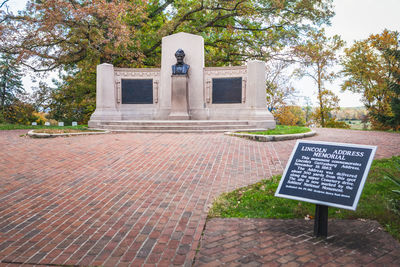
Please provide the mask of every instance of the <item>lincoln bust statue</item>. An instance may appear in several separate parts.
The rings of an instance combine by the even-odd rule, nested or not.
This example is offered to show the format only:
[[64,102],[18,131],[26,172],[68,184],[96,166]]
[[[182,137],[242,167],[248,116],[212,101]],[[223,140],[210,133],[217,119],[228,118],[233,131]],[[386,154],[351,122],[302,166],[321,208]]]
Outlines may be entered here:
[[175,75],[187,75],[190,66],[184,63],[183,60],[185,56],[185,54],[183,50],[182,49],[178,49],[175,54],[176,60],[177,58],[177,63],[174,65],[172,65],[172,74]]

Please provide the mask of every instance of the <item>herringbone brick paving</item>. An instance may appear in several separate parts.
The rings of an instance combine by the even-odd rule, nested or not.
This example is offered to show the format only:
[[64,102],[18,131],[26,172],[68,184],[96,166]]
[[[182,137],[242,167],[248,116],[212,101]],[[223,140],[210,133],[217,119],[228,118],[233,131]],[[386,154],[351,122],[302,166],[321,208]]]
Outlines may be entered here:
[[[4,265],[27,264],[130,266],[151,265],[165,266],[174,265],[191,265],[205,224],[208,208],[214,197],[220,194],[282,172],[295,141],[268,143],[256,142],[220,134],[116,134],[48,139],[33,139],[19,136],[27,132],[19,129],[18,131],[0,131],[0,260]],[[331,141],[379,145],[376,157],[387,157],[400,154],[400,135],[380,132],[370,132],[318,129],[319,135],[310,139]]]

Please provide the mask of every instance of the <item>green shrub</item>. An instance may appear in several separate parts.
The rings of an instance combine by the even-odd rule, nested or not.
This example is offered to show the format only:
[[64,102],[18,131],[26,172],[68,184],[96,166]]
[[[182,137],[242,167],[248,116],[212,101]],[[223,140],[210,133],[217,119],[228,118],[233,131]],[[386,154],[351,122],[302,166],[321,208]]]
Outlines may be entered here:
[[338,121],[334,119],[331,119],[327,121],[325,127],[330,128],[340,128],[349,129],[350,127],[351,126],[346,123],[347,122],[342,121]]

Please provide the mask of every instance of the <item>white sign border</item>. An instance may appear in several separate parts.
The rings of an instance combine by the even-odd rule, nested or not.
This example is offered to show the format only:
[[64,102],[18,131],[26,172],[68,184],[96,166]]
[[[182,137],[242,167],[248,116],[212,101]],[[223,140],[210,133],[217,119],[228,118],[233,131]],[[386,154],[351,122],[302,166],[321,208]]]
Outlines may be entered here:
[[[315,204],[324,205],[333,207],[346,209],[355,211],[357,207],[358,203],[360,197],[366,181],[377,147],[378,146],[363,145],[347,143],[342,143],[319,141],[297,140],[286,166],[285,170],[283,174],[278,187],[275,192],[275,196],[290,199],[303,201]],[[337,204],[329,202],[320,201],[312,199],[294,196],[283,194],[278,193],[280,190],[294,155],[300,143],[315,144],[321,144],[339,146],[343,146],[361,148],[371,149],[371,153],[364,171],[360,184],[358,188],[357,193],[352,206]]]

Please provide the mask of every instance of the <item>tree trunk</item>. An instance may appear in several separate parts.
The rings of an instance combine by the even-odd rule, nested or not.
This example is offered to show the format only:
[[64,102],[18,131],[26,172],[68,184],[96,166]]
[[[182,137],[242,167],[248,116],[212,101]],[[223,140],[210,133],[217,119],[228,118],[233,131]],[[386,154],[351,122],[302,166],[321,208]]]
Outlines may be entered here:
[[325,127],[325,121],[323,107],[322,94],[322,90],[321,72],[319,66],[318,67],[318,96],[320,107],[321,125],[323,127]]
[[0,120],[2,116],[3,120],[5,116],[5,100],[6,86],[6,82],[4,82],[4,85],[2,89],[0,90],[2,90],[1,103],[1,110],[0,108],[2,115],[0,116]]
[[2,92],[1,99],[1,108],[4,113],[4,109],[6,94],[6,89],[7,85],[6,78],[6,73],[3,74],[4,76],[3,75],[4,79],[4,83],[2,89],[1,87]]

